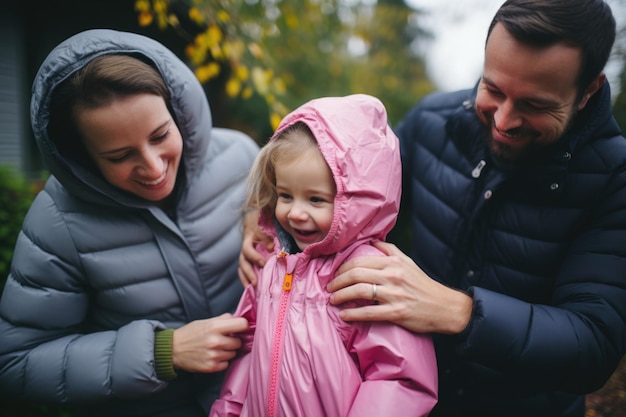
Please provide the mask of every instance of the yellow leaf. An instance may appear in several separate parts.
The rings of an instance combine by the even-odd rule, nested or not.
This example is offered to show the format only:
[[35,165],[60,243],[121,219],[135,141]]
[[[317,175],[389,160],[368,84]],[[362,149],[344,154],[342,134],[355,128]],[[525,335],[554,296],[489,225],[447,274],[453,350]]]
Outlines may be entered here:
[[241,65],[237,67],[235,72],[237,77],[242,81],[246,81],[248,79],[249,75],[249,71],[247,67],[243,65]]
[[273,130],[276,130],[278,127],[282,119],[281,116],[276,113],[272,112],[270,115],[270,123],[272,127]]
[[205,39],[206,38],[202,35],[204,34],[199,34],[195,36],[194,40],[194,44],[199,48],[206,48]]
[[212,62],[206,65],[196,68],[195,72],[196,76],[201,83],[204,83],[217,76],[220,72],[220,65],[214,62]]
[[[253,84],[255,88],[260,94],[265,95],[268,91],[269,84],[268,81],[268,76],[269,70],[265,71],[259,67],[254,67],[252,70],[252,78]],[[271,73],[270,76],[271,78]]]
[[154,10],[157,14],[162,14],[166,12],[167,8],[167,2],[164,0],[153,0],[153,4]]
[[243,53],[244,47],[244,43],[238,39],[233,41],[224,41],[223,43],[224,55],[229,58],[238,61],[240,60]]
[[214,45],[210,48],[211,52],[211,53],[214,58],[214,59],[219,60],[223,59],[225,54],[223,52],[221,47],[220,49],[220,45]]
[[147,0],[137,0],[135,3],[135,10],[139,12],[146,12],[150,10],[150,2]]
[[167,16],[163,15],[164,14],[159,14],[158,17],[158,25],[161,30],[163,30],[167,28],[168,22]]
[[206,41],[208,46],[211,47],[218,44],[222,39],[222,34],[223,36],[221,29],[216,25],[210,25],[206,32]]
[[179,22],[178,17],[174,14],[170,14],[167,16],[167,20],[170,25],[174,27],[179,27]]
[[286,16],[286,25],[291,28],[295,28],[299,25],[299,21],[298,17],[294,14],[290,14]]
[[229,97],[233,98],[237,96],[240,92],[242,87],[241,82],[237,79],[233,77],[231,77],[226,84],[226,92]]
[[272,81],[273,89],[277,94],[281,95],[285,93],[286,91],[286,86],[284,80],[281,78],[274,78],[273,83]]
[[219,10],[217,14],[217,19],[220,21],[226,23],[231,21],[229,14],[226,11],[222,10]]
[[189,18],[193,21],[198,24],[202,24],[204,21],[203,15],[197,7],[191,7],[189,10]]
[[143,11],[139,14],[138,21],[140,26],[142,27],[149,26],[153,21],[153,14],[147,11]]
[[192,44],[188,44],[185,49],[186,56],[190,58],[191,62],[194,66],[200,66],[205,61],[206,57],[206,50],[198,47]]
[[244,99],[248,99],[253,95],[253,91],[251,87],[247,86],[243,89],[242,96]]

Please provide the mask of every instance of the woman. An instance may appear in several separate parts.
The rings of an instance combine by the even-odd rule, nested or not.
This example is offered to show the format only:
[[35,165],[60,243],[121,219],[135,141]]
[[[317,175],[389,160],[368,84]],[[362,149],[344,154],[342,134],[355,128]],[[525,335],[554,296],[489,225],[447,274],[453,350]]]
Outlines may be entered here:
[[55,48],[44,61],[34,81],[31,115],[36,140],[52,175],[31,206],[16,244],[13,263],[0,304],[0,392],[22,400],[76,405],[80,414],[92,416],[205,416],[219,390],[222,374],[241,342],[230,334],[247,329],[247,320],[230,316],[242,291],[237,276],[237,258],[241,244],[241,210],[247,173],[259,147],[244,134],[212,127],[210,112],[204,91],[187,66],[161,44],[139,35],[108,30],[91,30],[73,36]]

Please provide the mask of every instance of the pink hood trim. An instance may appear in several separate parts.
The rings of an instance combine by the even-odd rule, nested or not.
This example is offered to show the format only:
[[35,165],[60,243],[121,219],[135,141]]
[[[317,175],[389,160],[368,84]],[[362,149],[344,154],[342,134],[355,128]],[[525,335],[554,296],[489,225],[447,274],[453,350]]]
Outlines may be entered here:
[[[303,122],[308,126],[317,140],[320,149],[333,174],[337,189],[334,205],[334,218],[328,234],[324,240],[307,248],[308,254],[312,257],[337,253],[352,244],[375,240],[383,240],[395,224],[399,208],[401,191],[401,167],[398,139],[388,125],[385,107],[377,98],[362,93],[345,97],[328,97],[315,99],[303,105],[283,119],[270,141],[295,122]],[[271,235],[275,235],[273,219],[263,218],[260,222],[265,231]]]

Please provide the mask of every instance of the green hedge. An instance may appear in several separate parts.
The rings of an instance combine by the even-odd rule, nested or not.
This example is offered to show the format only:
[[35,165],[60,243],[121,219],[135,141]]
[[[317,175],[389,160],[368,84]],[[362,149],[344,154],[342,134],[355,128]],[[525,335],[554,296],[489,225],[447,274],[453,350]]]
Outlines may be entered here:
[[33,200],[38,188],[33,181],[29,181],[24,175],[13,168],[8,166],[0,166],[0,292],[1,292],[9,272],[14,246],[22,225],[24,217]]
[[[0,165],[0,294],[3,288],[9,273],[12,256],[16,240],[21,229],[24,218],[36,194],[41,187],[41,181],[32,181],[19,171],[9,166]],[[31,403],[24,403],[5,398],[0,392],[0,414],[7,417],[72,417],[72,411],[71,407],[61,406],[40,405]]]

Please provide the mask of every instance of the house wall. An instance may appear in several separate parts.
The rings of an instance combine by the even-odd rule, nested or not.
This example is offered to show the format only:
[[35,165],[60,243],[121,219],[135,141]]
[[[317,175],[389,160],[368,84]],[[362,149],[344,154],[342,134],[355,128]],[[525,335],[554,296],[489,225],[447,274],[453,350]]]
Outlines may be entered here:
[[69,0],[29,0],[0,2],[0,165],[7,164],[11,165],[33,178],[40,178],[45,169],[42,161],[31,129],[29,112],[31,84],[39,67],[47,55],[56,45],[70,36],[81,31],[94,28],[107,28],[140,33],[153,38],[163,43],[177,54],[182,55],[186,41],[171,30],[162,31],[154,25],[146,28],[140,27],[137,22],[137,13],[134,8],[135,0],[113,0],[101,1]]
[[27,110],[24,106],[28,96],[24,94],[24,68],[25,68],[23,39],[15,10],[5,10],[0,15],[0,165],[9,165],[20,170],[27,170],[28,159],[25,154],[25,142],[21,139],[25,137],[24,114]]

